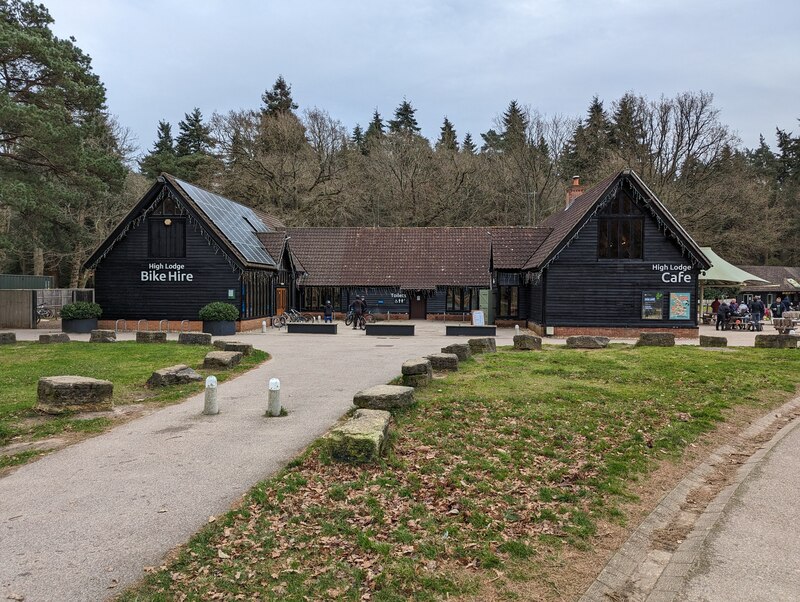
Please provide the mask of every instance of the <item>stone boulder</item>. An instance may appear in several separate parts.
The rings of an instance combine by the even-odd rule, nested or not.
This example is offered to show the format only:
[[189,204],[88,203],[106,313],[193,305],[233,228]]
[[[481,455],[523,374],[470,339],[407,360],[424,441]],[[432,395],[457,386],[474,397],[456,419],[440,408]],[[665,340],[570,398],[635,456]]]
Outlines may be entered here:
[[542,346],[542,340],[539,336],[527,334],[514,335],[513,339],[514,349],[521,350],[541,350]]
[[58,333],[54,334],[43,334],[39,335],[39,343],[49,344],[50,343],[66,343],[70,342],[69,335],[65,333]]
[[653,332],[642,332],[636,344],[638,346],[670,347],[675,346],[675,336],[673,333]]
[[192,382],[202,381],[203,377],[198,373],[187,365],[179,364],[155,371],[148,380],[147,384],[151,387],[169,386],[179,384],[184,384]]
[[430,362],[433,369],[439,371],[457,371],[458,367],[459,359],[457,355],[452,353],[435,353],[425,357],[430,361]]
[[405,386],[415,387],[419,387],[428,385],[432,378],[432,366],[431,361],[426,358],[415,358],[404,362],[402,366],[402,381]]
[[755,336],[755,348],[797,348],[798,341],[800,337],[792,335],[776,334],[764,334]]
[[213,352],[209,352],[205,357],[203,367],[206,369],[229,369],[234,367],[240,363],[243,356],[242,352],[226,351],[215,351]]
[[165,343],[167,340],[167,332],[162,332],[136,331],[136,343]]
[[452,344],[441,348],[442,353],[450,354],[454,354],[458,357],[459,361],[464,361],[470,358],[472,354],[470,346],[468,343],[459,343],[457,344]]
[[483,338],[468,339],[468,343],[472,354],[492,353],[496,352],[496,342],[494,338],[487,337]]
[[212,335],[208,333],[185,332],[179,334],[178,342],[181,344],[210,345],[212,342]]
[[112,330],[95,329],[91,331],[90,338],[89,342],[96,343],[112,343],[116,342],[116,332]]
[[700,335],[699,340],[699,347],[727,347],[728,342],[726,337],[718,336]]
[[408,407],[415,403],[413,387],[392,385],[379,385],[357,392],[353,398],[353,402],[358,408],[381,410],[390,410]]
[[38,382],[38,401],[36,409],[49,414],[59,414],[76,411],[109,411],[113,409],[112,395],[113,391],[113,385],[110,381],[78,376],[55,376],[40,378]]
[[327,446],[332,458],[337,461],[351,463],[367,463],[377,461],[382,453],[385,443],[391,416],[388,411],[367,409],[358,409],[351,418],[339,426],[333,428],[326,438]]
[[253,349],[253,345],[244,343],[237,341],[232,341],[218,340],[213,342],[213,346],[223,351],[230,351],[239,352],[246,356],[252,355]]
[[609,343],[609,337],[599,336],[579,335],[581,336],[572,336],[567,338],[566,343],[567,348],[578,349],[597,349],[606,348]]
[[16,334],[13,332],[0,332],[0,345],[7,344],[14,344],[17,342],[16,338]]

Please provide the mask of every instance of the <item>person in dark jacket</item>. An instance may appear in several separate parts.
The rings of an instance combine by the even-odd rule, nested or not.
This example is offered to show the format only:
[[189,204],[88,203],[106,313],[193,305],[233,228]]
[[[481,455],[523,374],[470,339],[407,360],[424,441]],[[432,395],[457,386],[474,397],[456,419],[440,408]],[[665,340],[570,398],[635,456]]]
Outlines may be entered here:
[[782,303],[782,313],[791,310],[791,303],[788,297],[784,297]]
[[330,300],[326,301],[323,311],[324,322],[332,323],[333,311],[332,302]]
[[761,323],[763,319],[765,310],[765,305],[761,300],[760,296],[756,296],[750,306],[751,316],[751,321],[753,326],[753,330],[760,331],[763,329]]
[[730,314],[730,308],[727,302],[723,300],[718,309],[717,315],[716,330],[727,330],[727,324]]
[[354,316],[353,323],[353,328],[354,330],[358,329],[361,318],[365,308],[365,304],[360,296],[357,296],[355,300],[351,303],[350,308],[353,312]]
[[770,310],[773,318],[782,318],[783,309],[781,297],[777,297],[775,301],[770,305]]

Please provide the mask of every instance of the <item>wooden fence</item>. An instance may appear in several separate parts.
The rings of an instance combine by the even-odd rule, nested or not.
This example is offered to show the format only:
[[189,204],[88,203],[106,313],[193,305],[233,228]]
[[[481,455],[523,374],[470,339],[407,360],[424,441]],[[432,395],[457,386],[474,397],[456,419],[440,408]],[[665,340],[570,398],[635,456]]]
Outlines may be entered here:
[[35,311],[36,303],[36,291],[32,290],[0,290],[0,328],[20,328],[27,329],[36,327]]

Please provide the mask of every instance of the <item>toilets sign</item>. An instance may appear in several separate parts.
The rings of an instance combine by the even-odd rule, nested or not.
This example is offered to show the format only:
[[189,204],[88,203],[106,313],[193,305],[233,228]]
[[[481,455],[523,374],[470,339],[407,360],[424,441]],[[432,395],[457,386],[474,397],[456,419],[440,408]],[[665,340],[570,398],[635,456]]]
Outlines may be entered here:
[[691,283],[692,281],[691,266],[680,264],[652,264],[652,270],[661,273],[661,280],[665,283]]
[[173,282],[193,282],[193,274],[184,271],[186,265],[174,263],[149,263],[147,270],[140,270],[140,282],[162,282],[166,283]]

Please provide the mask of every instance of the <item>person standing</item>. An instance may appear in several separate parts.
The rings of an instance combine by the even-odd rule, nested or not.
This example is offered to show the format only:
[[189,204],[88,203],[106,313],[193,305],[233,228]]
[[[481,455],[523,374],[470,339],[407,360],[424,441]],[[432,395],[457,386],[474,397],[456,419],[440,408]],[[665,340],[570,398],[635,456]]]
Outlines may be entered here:
[[782,313],[791,310],[791,304],[790,300],[787,296],[783,298],[782,303]]
[[332,323],[333,310],[331,300],[326,301],[323,311],[324,322],[328,323]]
[[726,301],[722,301],[718,308],[717,316],[717,320],[715,330],[726,330],[728,317],[729,317],[730,309]]
[[765,308],[764,304],[761,300],[760,296],[756,296],[751,304],[750,311],[751,309],[751,319],[753,326],[753,330],[758,331],[762,331],[762,322],[764,315]]
[[773,318],[781,318],[783,312],[782,305],[782,301],[781,297],[777,297],[775,301],[770,305],[770,310]]
[[364,309],[364,304],[361,297],[357,296],[351,304],[350,308],[352,309],[354,317],[353,318],[353,324],[352,328],[356,331],[359,327]]

